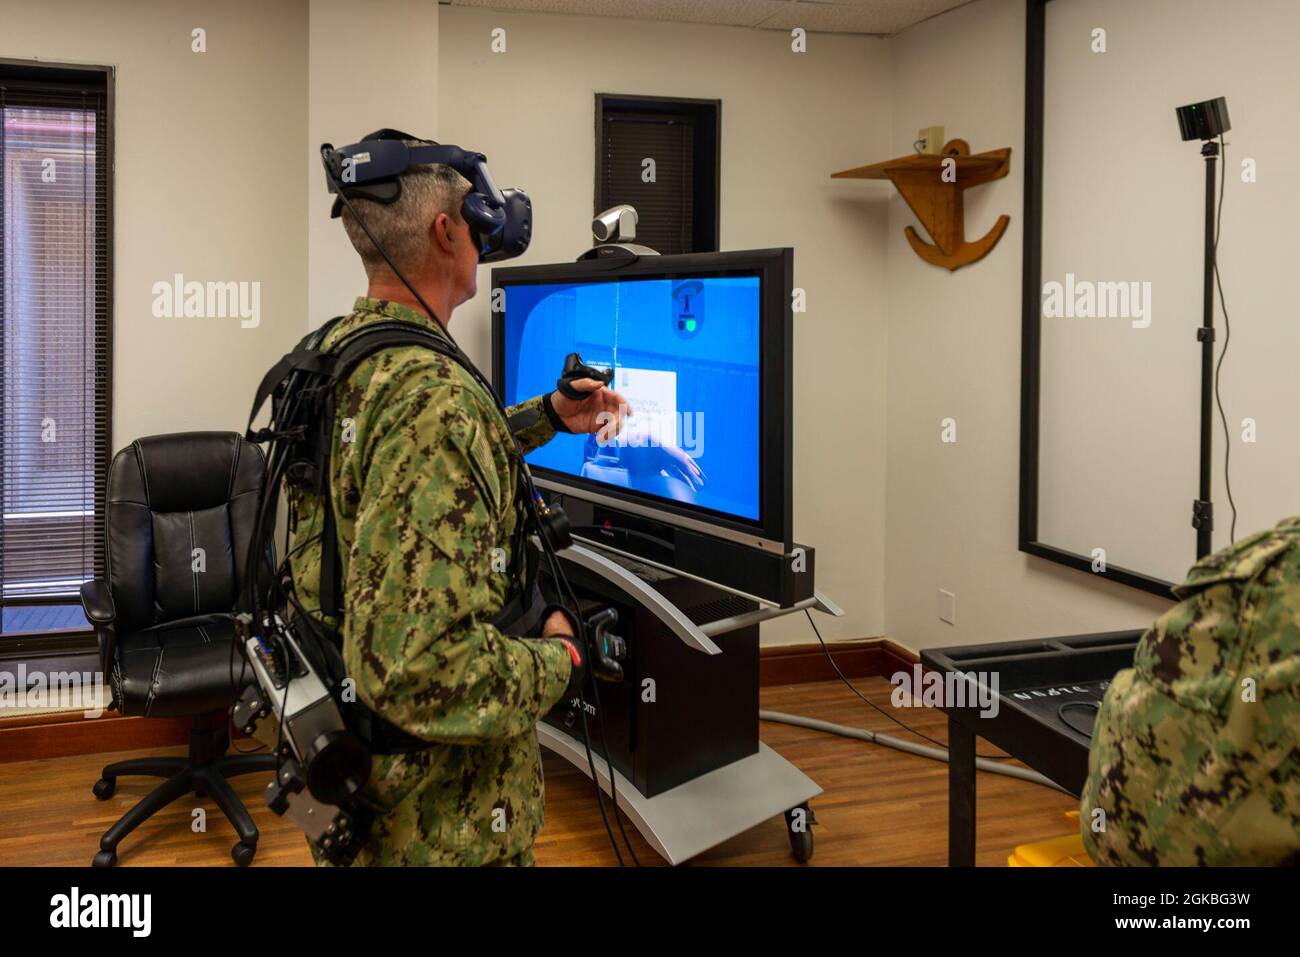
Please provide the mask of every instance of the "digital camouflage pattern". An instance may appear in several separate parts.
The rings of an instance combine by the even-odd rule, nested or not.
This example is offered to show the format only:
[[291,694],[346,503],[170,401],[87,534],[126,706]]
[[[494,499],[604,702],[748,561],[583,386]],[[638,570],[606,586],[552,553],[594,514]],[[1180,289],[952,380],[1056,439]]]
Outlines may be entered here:
[[[480,385],[456,362],[425,347],[383,349],[357,366],[337,396],[330,486],[337,524],[344,598],[343,657],[361,701],[406,732],[434,745],[409,755],[377,755],[361,798],[376,811],[375,823],[355,862],[361,865],[473,865],[531,863],[533,843],[543,824],[543,780],[535,724],[565,692],[572,664],[561,642],[509,638],[486,622],[501,609],[510,585],[511,550],[519,518],[515,505],[516,471],[506,423]],[[290,501],[290,526],[298,552],[292,559],[295,587],[305,609],[319,609],[320,546],[314,542],[324,517],[317,496],[295,494]],[[442,332],[436,321],[403,306],[361,297],[354,310],[331,330],[326,345],[369,323],[398,318]],[[526,453],[555,435],[546,415],[539,413],[517,437]]]
[[[1081,808],[1081,832],[1087,850],[1097,863],[1144,865],[1263,865],[1300,862],[1300,517],[1293,517],[1198,562],[1175,592],[1181,601],[1155,622],[1138,643],[1133,668],[1120,672],[1107,691],[1096,722]],[[1104,812],[1104,832],[1093,828],[1096,810]]]

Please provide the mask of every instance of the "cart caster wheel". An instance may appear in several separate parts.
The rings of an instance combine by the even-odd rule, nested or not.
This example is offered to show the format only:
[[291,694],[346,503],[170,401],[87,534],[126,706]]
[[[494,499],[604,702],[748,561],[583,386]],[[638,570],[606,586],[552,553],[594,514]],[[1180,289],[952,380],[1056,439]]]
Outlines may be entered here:
[[813,857],[815,844],[811,826],[817,822],[815,816],[807,803],[785,812],[789,840],[793,857],[800,863],[806,863]]
[[102,801],[110,799],[114,795],[116,788],[116,779],[106,779],[102,778],[93,785],[93,793],[96,798]]
[[256,844],[246,844],[241,842],[236,844],[232,847],[231,854],[232,858],[235,864],[240,867],[247,867],[252,863],[256,850]]
[[800,863],[806,863],[813,858],[814,850],[814,838],[811,830],[802,832],[791,832],[789,836],[793,858]]
[[95,854],[91,866],[99,868],[114,867],[117,862],[117,856],[115,850],[102,850]]

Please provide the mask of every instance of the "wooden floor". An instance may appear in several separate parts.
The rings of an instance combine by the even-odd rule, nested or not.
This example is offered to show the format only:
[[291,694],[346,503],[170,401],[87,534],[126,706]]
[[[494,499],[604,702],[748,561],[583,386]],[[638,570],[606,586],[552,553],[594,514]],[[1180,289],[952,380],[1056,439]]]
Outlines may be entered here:
[[[817,816],[813,865],[945,865],[946,856],[947,765],[859,741],[765,721],[761,738],[820,784],[825,792],[811,803]],[[125,752],[0,764],[0,865],[84,865],[98,849],[98,835],[157,782],[152,778],[121,778],[114,798],[99,803],[90,791],[104,763],[149,752]],[[997,775],[979,773],[978,864],[1003,865],[1013,845],[1063,835],[1071,829],[1062,816],[1078,802],[1055,790]],[[210,799],[174,804],[141,826],[119,848],[119,866],[165,865],[233,866],[229,854],[235,833]],[[613,865],[615,861],[598,814],[589,778],[545,751],[547,825],[537,844],[538,865]],[[763,688],[763,707],[906,736],[898,727],[857,701],[838,681]],[[266,810],[261,797],[264,778],[254,775],[233,779],[262,833],[254,866],[290,866],[311,864],[301,833]],[[779,815],[695,859],[694,865],[764,866],[793,865],[783,820]],[[933,738],[944,739],[946,722],[941,713],[916,708],[903,719]],[[888,707],[889,683],[871,677],[857,682],[873,701]],[[643,864],[663,864],[629,824],[628,830]],[[192,832],[192,813],[197,806],[206,809],[207,832]],[[991,746],[981,741],[980,753],[995,753]]]

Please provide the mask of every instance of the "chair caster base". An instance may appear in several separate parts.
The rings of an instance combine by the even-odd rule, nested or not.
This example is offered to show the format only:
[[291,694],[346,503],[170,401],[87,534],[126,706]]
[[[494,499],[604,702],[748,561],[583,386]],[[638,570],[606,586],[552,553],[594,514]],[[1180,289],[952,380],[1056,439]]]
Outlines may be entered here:
[[102,850],[95,854],[91,865],[98,868],[114,867],[117,862],[116,850]]
[[97,799],[102,801],[110,799],[114,794],[116,790],[116,779],[108,779],[100,778],[93,786],[92,790],[94,795]]
[[256,850],[256,843],[248,844],[240,842],[232,846],[231,855],[233,860],[236,865],[240,867],[247,867],[252,863]]

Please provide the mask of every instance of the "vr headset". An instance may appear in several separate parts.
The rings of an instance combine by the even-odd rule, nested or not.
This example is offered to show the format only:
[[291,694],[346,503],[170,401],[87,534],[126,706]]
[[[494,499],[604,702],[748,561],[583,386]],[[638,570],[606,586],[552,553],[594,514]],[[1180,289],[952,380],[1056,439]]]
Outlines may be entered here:
[[[464,150],[457,146],[436,144],[397,130],[385,129],[367,135],[361,142],[336,149],[329,143],[320,146],[329,192],[336,195],[331,212],[331,218],[339,218],[344,208],[343,195],[349,200],[363,199],[387,205],[396,201],[401,195],[401,174],[417,165],[442,164],[453,168],[473,184],[462,205],[461,214],[468,224],[482,263],[495,262],[519,256],[528,248],[531,236],[531,203],[525,191],[513,188],[499,189],[492,178],[484,154]],[[408,141],[418,141],[418,145],[408,146]]]

